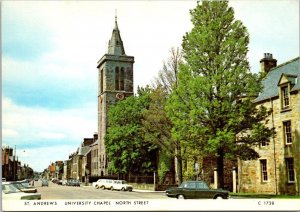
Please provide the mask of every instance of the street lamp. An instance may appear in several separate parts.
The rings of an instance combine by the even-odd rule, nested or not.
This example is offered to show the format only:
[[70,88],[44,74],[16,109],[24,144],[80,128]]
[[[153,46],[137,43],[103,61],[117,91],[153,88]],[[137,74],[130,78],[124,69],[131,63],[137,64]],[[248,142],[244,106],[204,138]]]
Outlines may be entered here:
[[15,144],[15,149],[13,159],[13,180],[16,181],[17,179],[17,169],[15,157],[16,157],[16,146]]

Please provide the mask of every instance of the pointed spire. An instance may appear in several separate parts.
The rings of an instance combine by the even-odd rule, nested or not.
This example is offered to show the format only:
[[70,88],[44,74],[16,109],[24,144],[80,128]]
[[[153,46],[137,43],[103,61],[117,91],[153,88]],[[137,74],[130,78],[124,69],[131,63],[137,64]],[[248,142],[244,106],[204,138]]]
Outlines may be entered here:
[[125,52],[122,40],[120,34],[120,33],[117,22],[117,14],[115,14],[115,26],[113,30],[111,39],[109,40],[108,49],[108,54],[117,55],[125,55]]

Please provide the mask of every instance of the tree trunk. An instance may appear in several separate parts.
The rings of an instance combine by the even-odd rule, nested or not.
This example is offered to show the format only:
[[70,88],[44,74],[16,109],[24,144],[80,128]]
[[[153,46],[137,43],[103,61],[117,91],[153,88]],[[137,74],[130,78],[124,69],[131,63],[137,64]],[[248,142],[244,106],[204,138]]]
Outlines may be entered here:
[[183,180],[182,171],[182,163],[181,148],[178,146],[176,146],[175,153],[176,165],[176,173],[178,181],[178,185],[180,185],[181,184]]
[[176,157],[177,161],[177,170],[178,184],[179,185],[181,184],[183,180],[182,171],[182,159],[181,155],[179,155]]
[[217,167],[218,183],[218,188],[224,188],[224,152],[222,148],[218,150],[217,163]]

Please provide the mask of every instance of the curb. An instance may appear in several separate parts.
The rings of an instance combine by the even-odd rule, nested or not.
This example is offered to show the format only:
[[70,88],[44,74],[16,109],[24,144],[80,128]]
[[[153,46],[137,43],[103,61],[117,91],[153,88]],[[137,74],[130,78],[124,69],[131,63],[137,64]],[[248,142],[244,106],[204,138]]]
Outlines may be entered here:
[[133,192],[149,193],[163,193],[166,191],[161,191],[147,190],[137,189],[133,189]]

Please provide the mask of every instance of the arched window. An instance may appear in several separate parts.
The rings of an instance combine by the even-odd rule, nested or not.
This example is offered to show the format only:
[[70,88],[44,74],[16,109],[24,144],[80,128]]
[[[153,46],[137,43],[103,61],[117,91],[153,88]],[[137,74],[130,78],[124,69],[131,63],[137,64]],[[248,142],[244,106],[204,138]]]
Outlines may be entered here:
[[120,90],[124,90],[124,67],[121,68],[120,77]]
[[101,69],[100,73],[101,71],[100,76],[100,93],[104,92],[103,91],[103,69]]
[[116,67],[115,70],[115,90],[119,90],[119,67]]
[[133,89],[133,74],[132,70],[128,67],[126,71],[126,82],[127,80],[126,87],[127,91],[132,91]]

